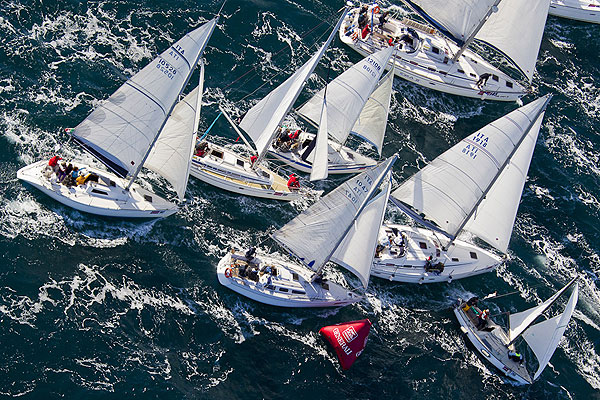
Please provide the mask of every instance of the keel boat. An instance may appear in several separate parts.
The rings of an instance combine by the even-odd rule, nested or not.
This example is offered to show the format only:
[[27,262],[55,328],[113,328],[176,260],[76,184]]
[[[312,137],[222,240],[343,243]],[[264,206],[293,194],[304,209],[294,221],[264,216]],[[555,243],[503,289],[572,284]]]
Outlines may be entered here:
[[549,11],[550,15],[586,22],[600,24],[600,1],[596,0],[551,0]]

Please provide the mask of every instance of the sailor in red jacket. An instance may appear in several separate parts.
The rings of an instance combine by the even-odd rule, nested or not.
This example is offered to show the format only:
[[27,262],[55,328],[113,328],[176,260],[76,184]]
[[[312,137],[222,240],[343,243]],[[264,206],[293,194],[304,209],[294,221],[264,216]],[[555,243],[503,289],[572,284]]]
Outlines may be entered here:
[[49,160],[48,164],[53,170],[57,175],[60,170],[58,163],[59,160],[62,160],[62,158],[58,156],[54,156]]
[[296,174],[291,174],[287,183],[288,188],[293,189],[297,189],[301,186],[300,185],[298,178],[294,175]]

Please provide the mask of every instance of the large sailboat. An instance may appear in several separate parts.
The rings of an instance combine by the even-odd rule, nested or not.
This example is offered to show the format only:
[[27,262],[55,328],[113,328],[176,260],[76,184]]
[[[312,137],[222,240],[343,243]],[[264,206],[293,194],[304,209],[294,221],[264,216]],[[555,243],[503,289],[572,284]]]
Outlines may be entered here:
[[148,218],[165,217],[178,211],[177,205],[143,188],[134,181],[143,167],[156,171],[172,185],[181,200],[184,196],[189,175],[190,161],[198,123],[202,93],[203,67],[201,69],[199,86],[183,99],[178,101],[198,63],[217,22],[216,17],[183,37],[126,82],[82,122],[69,133],[86,150],[107,166],[111,172],[97,169],[79,162],[75,163],[79,171],[85,171],[86,182],[72,181],[57,164],[50,166],[47,161],[41,161],[22,168],[17,173],[18,178],[29,183],[54,199],[80,211],[103,216]]
[[600,1],[596,0],[551,0],[549,11],[550,15],[586,22],[600,24]]
[[469,136],[436,158],[429,164],[400,185],[390,196],[390,200],[410,217],[426,228],[421,228],[392,224],[384,224],[381,229],[372,274],[389,280],[413,283],[447,282],[491,271],[502,262],[503,258],[472,243],[457,238],[464,231],[481,239],[502,253],[506,254],[522,192],[538,135],[550,95],[546,95],[502,117]]
[[[399,45],[399,50],[394,56],[395,74],[402,78],[431,89],[462,96],[492,100],[513,101],[525,95],[531,82],[547,16],[550,0],[494,0],[464,1],[450,0],[442,5],[437,0],[402,0],[425,20],[427,25],[391,13],[386,14],[375,4],[367,5],[351,10],[340,29],[339,36],[342,41],[361,54],[368,55],[392,45]],[[484,44],[502,54],[518,72],[527,84],[522,84],[493,65],[476,51],[472,45],[474,41]]]
[[316,134],[299,130],[292,134],[295,138],[289,139],[290,133],[282,130],[270,150],[271,154],[279,160],[303,172],[310,173],[319,149],[316,145],[316,136],[322,133],[325,139],[323,149],[326,154],[321,157],[326,164],[325,168],[328,174],[355,173],[377,164],[377,162],[344,145],[351,134],[363,139],[374,146],[380,155],[386,128],[391,98],[394,74],[392,70],[380,79],[394,51],[394,47],[389,47],[368,56],[344,72],[317,93],[295,112],[320,131]]
[[[503,329],[490,318],[482,318],[483,311],[479,309],[473,300],[464,301],[459,299],[458,305],[454,308],[454,312],[461,326],[462,330],[481,355],[500,370],[507,376],[522,384],[531,384],[539,377],[548,364],[562,337],[568,325],[578,300],[578,285],[575,278],[542,304],[517,313],[508,313],[508,331]],[[556,302],[559,297],[567,291],[570,287],[574,287],[572,293],[562,313],[534,324],[537,319]],[[527,364],[515,345],[519,338],[523,338],[534,354],[538,363],[537,369],[533,374],[528,371]]]
[[397,157],[393,157],[353,177],[332,191],[270,236],[284,249],[299,261],[291,261],[275,254],[255,254],[254,247],[245,253],[234,248],[222,258],[217,267],[217,276],[221,284],[236,292],[259,302],[280,307],[320,307],[343,306],[360,300],[363,296],[321,276],[328,260],[334,262],[357,276],[366,291],[368,283],[378,231],[382,222],[390,190],[391,168]]

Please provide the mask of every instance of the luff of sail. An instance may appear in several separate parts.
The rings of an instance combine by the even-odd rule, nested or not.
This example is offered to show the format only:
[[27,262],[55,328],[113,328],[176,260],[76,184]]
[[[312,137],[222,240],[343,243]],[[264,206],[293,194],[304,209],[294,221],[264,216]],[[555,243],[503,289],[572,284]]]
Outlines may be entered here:
[[327,90],[328,106],[327,118],[329,135],[339,143],[344,143],[370,96],[376,88],[380,78],[383,73],[394,50],[394,47],[389,47],[368,56],[345,71],[317,93],[298,110],[299,114],[316,124],[319,123],[321,111],[325,90]]
[[[477,232],[482,238],[502,252],[506,251],[512,230],[519,201],[542,118],[551,96],[546,96],[532,102],[485,126],[436,158],[429,164],[403,183],[392,193],[392,197],[400,202],[400,206],[408,211],[413,210],[425,216],[420,219],[433,221],[448,237],[454,238],[467,226]],[[499,208],[495,208],[499,201],[506,203]],[[498,222],[498,226],[492,225],[491,220]],[[491,193],[501,198],[492,198]]]
[[327,178],[328,174],[328,139],[327,135],[328,121],[327,110],[328,112],[327,96],[324,97],[322,104],[322,109],[318,132],[315,139],[316,143],[314,151],[314,156],[310,176],[310,181],[315,181]]
[[542,322],[533,325],[522,334],[523,337],[530,347],[538,360],[538,368],[533,376],[533,380],[537,379],[549,362],[561,339],[568,325],[575,308],[578,298],[578,284],[575,284],[574,289],[571,295],[563,313]]
[[289,222],[277,231],[273,233],[272,238],[314,270],[319,270],[330,258],[347,233],[358,216],[377,189],[395,161],[395,155],[384,162],[346,181]]
[[216,18],[187,34],[131,78],[71,132],[77,141],[118,175],[122,177],[135,175],[141,167],[151,147],[159,134],[198,62],[201,54],[217,22]]
[[330,44],[344,19],[347,9],[345,9],[333,30],[327,40],[321,47],[306,63],[284,82],[257,103],[247,112],[240,123],[240,127],[248,134],[256,146],[258,153],[258,162],[263,158],[277,133],[277,129],[290,110],[303,88],[306,81],[310,76]]

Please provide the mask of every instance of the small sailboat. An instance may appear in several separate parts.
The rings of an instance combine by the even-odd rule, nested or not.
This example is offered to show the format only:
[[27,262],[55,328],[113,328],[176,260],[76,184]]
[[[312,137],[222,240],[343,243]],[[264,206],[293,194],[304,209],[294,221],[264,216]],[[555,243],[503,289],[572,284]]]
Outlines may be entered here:
[[525,180],[545,111],[551,96],[546,95],[502,117],[469,136],[436,158],[429,164],[400,185],[390,196],[390,201],[426,229],[392,224],[386,224],[382,226],[372,271],[373,275],[390,280],[413,283],[447,282],[491,271],[502,262],[503,258],[472,243],[457,239],[461,232],[465,231],[483,240],[502,253],[506,254]]
[[596,0],[551,0],[550,4],[549,13],[551,15],[575,20],[599,24],[600,22],[600,1]]
[[[256,254],[253,247],[246,253],[233,249],[222,258],[217,267],[217,275],[220,283],[231,290],[262,303],[283,307],[321,307],[344,306],[360,300],[363,296],[321,276],[327,261],[333,261],[358,277],[366,291],[368,285],[377,233],[383,218],[390,190],[390,170],[395,160],[395,156],[348,180],[271,235],[273,239],[300,262],[287,260],[283,257],[273,254]],[[377,193],[381,185],[383,190]]]
[[[406,18],[401,19],[390,11],[382,11],[377,4],[363,5],[350,11],[339,32],[340,40],[362,55],[371,54],[390,45],[398,45],[399,50],[394,56],[395,74],[399,77],[428,88],[452,94],[474,98],[504,101],[513,101],[525,95],[531,82],[547,16],[550,0],[534,0],[526,2],[519,0],[493,0],[471,1],[448,0],[442,7],[438,0],[402,0],[428,23],[422,24]],[[522,76],[524,84],[504,73],[470,47],[474,40],[500,52]]]
[[[373,145],[380,155],[386,128],[391,98],[394,75],[392,71],[380,79],[394,51],[394,47],[389,47],[368,56],[341,74],[297,110],[297,114],[321,131],[328,139],[323,147],[326,154],[322,157],[326,165],[328,174],[354,173],[375,165],[376,161],[344,145],[351,134],[363,139]],[[315,134],[299,130],[292,134],[294,140],[289,140],[289,133],[282,129],[269,152],[277,159],[303,172],[311,173],[317,150]],[[321,113],[325,99],[325,94],[327,98],[326,112],[321,118]],[[326,122],[326,130],[321,129]]]
[[199,114],[202,91],[197,88],[181,101],[178,101],[200,59],[217,22],[216,17],[183,37],[131,78],[75,128],[69,131],[73,138],[86,150],[107,166],[111,172],[96,169],[78,162],[78,169],[86,171],[86,176],[82,183],[70,181],[55,163],[52,167],[44,160],[22,168],[17,173],[18,178],[30,184],[61,203],[81,211],[103,216],[148,218],[165,217],[178,211],[177,205],[154,194],[134,182],[143,166],[157,172],[173,185],[180,199],[184,196],[188,179],[190,162]]
[[[522,384],[531,384],[539,377],[548,364],[568,325],[578,300],[578,285],[575,277],[567,285],[541,304],[521,312],[512,314],[508,313],[508,330],[505,330],[488,317],[482,318],[487,313],[477,308],[475,299],[464,301],[460,300],[454,310],[462,331],[479,352],[490,362],[499,369],[507,376]],[[556,302],[559,297],[567,291],[570,287],[574,287],[572,293],[562,313],[534,324],[537,319]],[[537,369],[533,374],[529,372],[523,356],[519,353],[515,345],[518,338],[523,338],[530,348],[537,359],[538,365]]]

